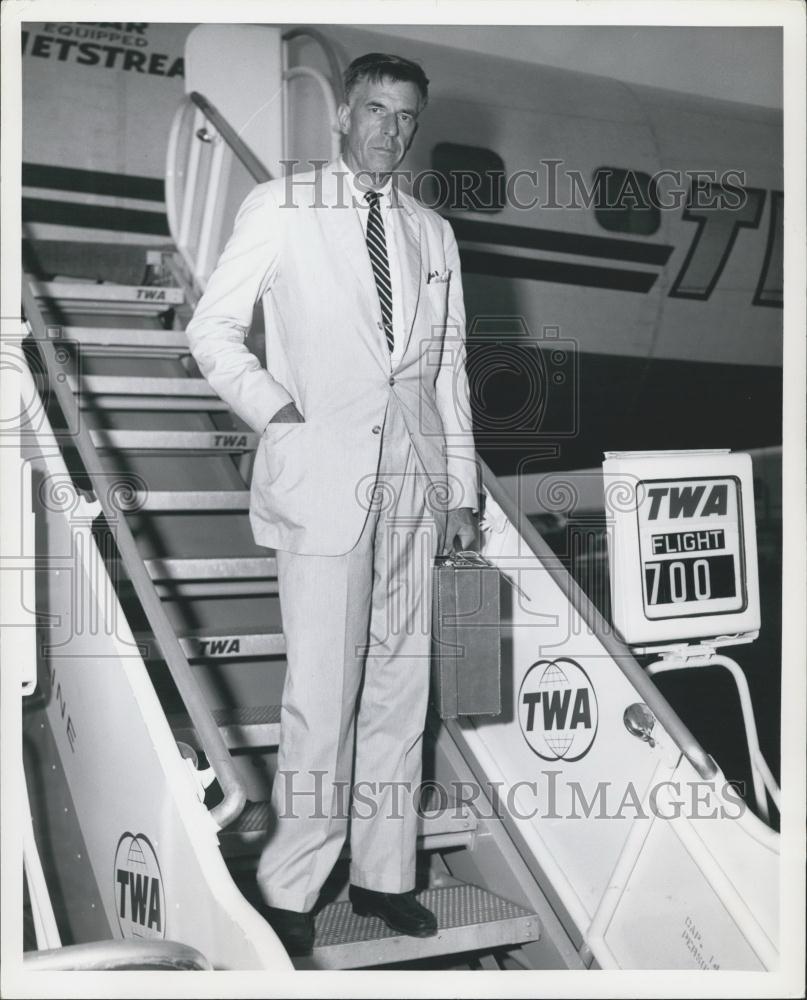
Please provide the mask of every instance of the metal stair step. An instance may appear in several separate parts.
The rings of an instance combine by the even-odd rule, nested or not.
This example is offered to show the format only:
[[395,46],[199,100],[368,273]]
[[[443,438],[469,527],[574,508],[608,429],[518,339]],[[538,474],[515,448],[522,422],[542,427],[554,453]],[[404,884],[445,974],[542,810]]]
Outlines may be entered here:
[[27,276],[36,298],[81,304],[82,311],[116,311],[114,307],[123,307],[123,311],[164,311],[167,307],[184,304],[184,294],[181,288],[173,286],[135,286],[118,284],[75,281],[43,281]]
[[201,629],[179,635],[179,641],[187,655],[192,658],[216,658],[270,656],[284,655],[286,650],[285,638],[280,627],[271,628],[261,627],[211,631]]
[[230,412],[226,403],[218,398],[201,396],[183,396],[162,398],[158,396],[138,395],[98,395],[82,392],[77,397],[81,409],[128,411],[172,411],[213,413],[214,412]]
[[[230,630],[216,630],[200,629],[182,633],[177,638],[186,656],[190,659],[222,659],[271,656],[281,656],[285,654],[285,638],[280,627],[264,627],[251,628],[243,627]],[[143,633],[135,633],[136,640],[146,646],[149,651],[146,658],[153,658],[159,655],[159,648],[151,639],[150,635]]]
[[455,953],[519,945],[540,938],[540,922],[535,913],[475,885],[461,884],[423,890],[417,899],[437,916],[438,932],[434,937],[418,938],[399,935],[389,929],[379,918],[356,916],[348,900],[327,904],[315,918],[315,944],[312,956],[294,959],[297,969],[348,969],[403,962]]
[[175,411],[230,412],[227,404],[219,398],[205,379],[196,377],[124,376],[89,375],[78,378],[74,375],[68,374],[68,383],[77,396],[80,407],[84,409],[144,410]]
[[[468,805],[463,803],[450,802],[441,808],[422,810],[418,815],[418,829],[419,847],[426,850],[443,849],[460,846],[467,846],[473,838],[478,824],[476,815]],[[226,857],[255,853],[263,843],[271,826],[272,804],[268,802],[249,802],[236,821],[219,833],[222,851]],[[347,843],[340,855],[345,858],[350,857]],[[279,730],[279,708],[277,708],[278,724]]]
[[128,376],[86,375],[79,378],[71,374],[68,378],[68,383],[73,390],[94,395],[124,395],[168,397],[172,396],[209,397],[218,398],[208,381],[202,378],[189,377],[149,376],[136,375]]
[[[216,557],[212,558],[158,558],[145,560],[146,567],[160,596],[167,599],[194,598],[241,595],[258,595],[269,596],[278,594],[277,568],[275,557]],[[119,566],[118,577],[126,587],[125,574]]]
[[275,557],[254,557],[175,558],[153,558],[145,560],[145,564],[153,581],[191,581],[223,579],[223,580],[256,578],[277,579],[277,563]]
[[117,496],[116,503],[122,512],[205,512],[249,511],[249,490],[200,491],[165,491],[137,490]]
[[169,431],[105,429],[106,430],[91,430],[91,437],[97,448],[105,450],[115,449],[138,450],[193,451],[216,451],[230,453],[252,451],[257,447],[259,436],[252,432],[226,431]]
[[190,353],[185,331],[144,329],[123,327],[100,327],[66,326],[61,329],[60,341],[77,343],[84,354],[101,354],[110,353],[143,356],[155,354],[177,356]]
[[[213,717],[220,729],[226,744],[230,749],[241,748],[274,747],[278,745],[280,725],[280,706],[257,706],[245,708],[212,710]],[[167,717],[176,739],[196,747],[198,742],[188,714],[174,714]],[[257,819],[253,816],[252,820],[245,820],[245,830],[251,832]],[[237,822],[243,822],[245,813],[243,811]],[[251,805],[265,805],[262,803],[252,803]]]

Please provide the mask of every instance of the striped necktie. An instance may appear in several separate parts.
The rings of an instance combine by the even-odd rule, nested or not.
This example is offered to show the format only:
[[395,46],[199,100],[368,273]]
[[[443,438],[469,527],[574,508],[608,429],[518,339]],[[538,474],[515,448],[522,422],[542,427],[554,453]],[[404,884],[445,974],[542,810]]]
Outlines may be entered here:
[[394,346],[394,338],[392,320],[392,292],[384,226],[379,205],[380,194],[374,191],[367,191],[364,196],[370,207],[367,223],[366,240],[374,275],[380,303],[384,328],[389,349],[392,353]]

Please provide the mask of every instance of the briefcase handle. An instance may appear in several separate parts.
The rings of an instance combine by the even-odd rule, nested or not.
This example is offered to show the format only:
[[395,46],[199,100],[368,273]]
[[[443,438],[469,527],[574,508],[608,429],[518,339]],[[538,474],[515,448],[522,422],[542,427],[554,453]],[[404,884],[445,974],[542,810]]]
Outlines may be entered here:
[[488,560],[478,552],[471,550],[460,550],[444,556],[437,556],[435,560],[439,565],[471,566],[483,568],[498,569]]
[[471,550],[460,550],[444,556],[436,556],[435,561],[438,566],[471,567],[492,569],[496,570],[499,574],[524,600],[529,601],[530,599],[518,584],[511,579],[496,566],[478,552]]

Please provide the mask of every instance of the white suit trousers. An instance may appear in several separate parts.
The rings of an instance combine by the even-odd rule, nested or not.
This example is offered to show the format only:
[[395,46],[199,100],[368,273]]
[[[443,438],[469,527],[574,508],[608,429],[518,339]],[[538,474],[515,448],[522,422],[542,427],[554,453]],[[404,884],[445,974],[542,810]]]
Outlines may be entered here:
[[370,508],[361,536],[351,552],[336,556],[305,555],[276,551],[281,611],[287,650],[287,670],[282,699],[278,771],[271,790],[275,826],[261,856],[256,878],[268,904],[300,912],[311,909],[344,844],[350,816],[351,883],[368,889],[392,893],[409,891],[415,884],[417,793],[421,778],[423,733],[428,699],[431,625],[431,569],[445,536],[445,513],[431,508],[428,481],[411,444],[397,401],[392,393],[383,428],[379,469],[356,486],[357,500]]

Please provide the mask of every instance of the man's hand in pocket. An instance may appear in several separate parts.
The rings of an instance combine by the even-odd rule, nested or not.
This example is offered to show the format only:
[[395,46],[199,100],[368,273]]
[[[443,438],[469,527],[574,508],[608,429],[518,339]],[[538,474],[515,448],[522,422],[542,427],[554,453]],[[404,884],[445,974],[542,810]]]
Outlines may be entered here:
[[294,402],[290,402],[279,409],[268,423],[300,423],[304,422],[304,418],[298,411]]

